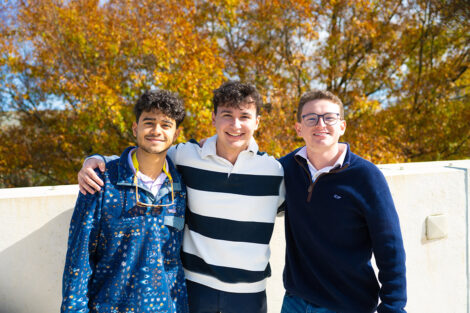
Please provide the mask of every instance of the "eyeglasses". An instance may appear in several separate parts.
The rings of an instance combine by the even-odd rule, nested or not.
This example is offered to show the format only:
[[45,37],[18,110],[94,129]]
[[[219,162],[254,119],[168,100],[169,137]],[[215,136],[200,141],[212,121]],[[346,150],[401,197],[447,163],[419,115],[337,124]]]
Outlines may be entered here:
[[333,113],[329,112],[329,113],[322,114],[322,115],[314,113],[309,113],[301,116],[303,120],[308,127],[312,127],[317,125],[321,117],[326,125],[335,125],[340,118],[340,114],[338,113]]
[[171,188],[172,202],[168,204],[159,204],[159,205],[144,203],[139,200],[138,185],[137,170],[134,176],[134,182],[136,190],[136,205],[142,207],[150,207],[154,208],[165,207],[173,205],[175,203],[173,181],[170,175],[169,177],[167,173],[171,186]]

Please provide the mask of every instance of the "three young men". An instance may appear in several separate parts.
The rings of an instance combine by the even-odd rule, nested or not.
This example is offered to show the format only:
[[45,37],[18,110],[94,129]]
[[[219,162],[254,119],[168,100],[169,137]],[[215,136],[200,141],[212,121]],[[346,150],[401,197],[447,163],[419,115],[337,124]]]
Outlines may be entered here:
[[132,128],[137,141],[137,147],[127,147],[119,158],[107,164],[107,170],[100,176],[103,183],[103,191],[95,194],[79,195],[71,221],[67,255],[63,278],[63,297],[61,312],[155,312],[180,313],[188,312],[187,294],[180,254],[183,231],[186,202],[186,190],[180,175],[170,159],[166,157],[167,150],[173,144],[179,133],[178,125],[184,120],[185,113],[182,100],[168,91],[161,90],[147,92],[141,96],[134,108],[136,119]]
[[[282,158],[286,188],[286,263],[284,273],[284,284],[286,291],[282,313],[313,312],[363,313],[368,312],[404,312],[406,300],[405,257],[398,219],[388,187],[382,174],[374,165],[352,153],[347,144],[339,143],[339,137],[345,133],[346,125],[341,101],[330,92],[308,92],[300,99],[296,126],[297,133],[304,139],[306,145]],[[261,280],[253,283],[255,277],[264,278],[269,270],[262,271],[268,257],[258,259],[255,250],[268,243],[273,228],[268,219],[256,224],[257,232],[246,232],[250,236],[241,237],[245,231],[244,222],[253,218],[260,208],[266,211],[266,215],[274,220],[275,207],[282,201],[282,179],[258,197],[247,198],[238,206],[230,201],[237,199],[240,188],[260,190],[269,183],[266,178],[260,179],[245,174],[260,176],[273,175],[264,168],[266,160],[255,158],[257,147],[251,148],[252,142],[247,141],[259,123],[258,116],[253,121],[250,106],[239,105],[236,110],[230,105],[217,106],[215,95],[213,120],[218,136],[209,139],[202,148],[190,142],[176,147],[174,158],[188,186],[189,213],[183,249],[191,312],[261,312],[253,306],[243,308],[236,305],[219,306],[225,294],[237,294],[248,299],[248,291],[254,299],[261,298],[255,291]],[[380,288],[370,263],[373,252],[379,271]],[[237,184],[229,179],[233,173],[246,175],[235,178],[243,183]],[[235,218],[227,212],[233,209],[243,212]],[[264,239],[247,245],[248,240],[264,235]],[[272,204],[264,206],[263,197],[271,197]],[[281,186],[281,190],[276,196],[274,186]],[[234,301],[242,302],[243,298],[233,296]],[[219,188],[225,188],[218,197],[212,192],[219,193]],[[213,200],[217,204],[205,209]],[[223,100],[219,103],[241,103]],[[282,169],[273,176],[282,175]],[[244,169],[257,170],[252,173]],[[232,122],[225,124],[225,118]],[[377,309],[379,296],[381,301]],[[231,235],[239,230],[238,235]],[[232,223],[236,220],[243,223]]]

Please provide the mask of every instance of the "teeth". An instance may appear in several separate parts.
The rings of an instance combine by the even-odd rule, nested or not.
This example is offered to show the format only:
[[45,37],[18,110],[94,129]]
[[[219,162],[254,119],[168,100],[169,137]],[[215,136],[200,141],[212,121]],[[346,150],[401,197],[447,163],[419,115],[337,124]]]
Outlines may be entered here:
[[229,135],[237,137],[241,136],[243,134],[238,134],[228,133]]

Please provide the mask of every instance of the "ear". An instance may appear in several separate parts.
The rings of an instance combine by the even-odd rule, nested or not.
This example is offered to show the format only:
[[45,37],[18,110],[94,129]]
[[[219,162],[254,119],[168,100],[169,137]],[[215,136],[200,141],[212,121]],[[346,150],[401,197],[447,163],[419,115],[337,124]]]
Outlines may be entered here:
[[212,124],[215,128],[215,120],[216,116],[215,112],[212,112]]
[[137,137],[137,126],[138,126],[136,122],[133,122],[132,128],[134,137]]
[[340,136],[344,135],[346,128],[346,122],[345,120],[341,120],[340,123]]
[[302,137],[301,132],[302,128],[301,123],[297,122],[295,124],[295,129],[297,133],[298,136],[301,137]]
[[254,130],[257,130],[258,129],[261,117],[260,115],[257,115],[256,120],[256,122]]
[[173,144],[179,136],[180,135],[181,127],[178,127],[175,131],[173,139]]

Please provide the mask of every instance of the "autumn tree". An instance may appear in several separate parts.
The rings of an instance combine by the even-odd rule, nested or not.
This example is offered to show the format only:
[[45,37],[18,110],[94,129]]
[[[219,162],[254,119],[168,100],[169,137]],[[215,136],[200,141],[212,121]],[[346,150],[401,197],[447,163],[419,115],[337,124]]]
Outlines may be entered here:
[[[55,1],[39,0],[14,3],[14,7],[8,7],[9,16],[4,16],[7,22],[1,28],[1,60],[2,72],[1,93],[6,101],[2,101],[3,109],[16,109],[21,126],[2,131],[2,142],[9,143],[7,151],[2,151],[3,164],[1,171],[30,169],[49,178],[40,182],[45,184],[70,183],[75,181],[76,173],[84,156],[93,152],[115,153],[132,142],[130,127],[132,120],[132,106],[138,96],[145,90],[151,88],[163,88],[178,92],[185,100],[189,113],[181,139],[209,136],[211,90],[222,82],[222,60],[218,54],[217,42],[205,33],[194,31],[196,7],[192,1],[169,2],[165,1],[108,1],[101,5],[99,1]],[[26,158],[18,158],[18,154],[24,154]]]
[[278,157],[303,144],[293,129],[297,101],[302,93],[313,88],[328,89],[342,97],[346,108],[348,127],[345,137],[355,152],[375,162],[395,162],[468,158],[470,154],[469,102],[470,20],[469,6],[462,0],[367,1],[337,0],[298,1],[276,0],[270,1],[224,0],[202,1],[88,1],[33,0],[27,1],[0,2],[0,48],[0,97],[3,111],[14,112],[15,120],[0,129],[0,184],[7,185],[74,183],[76,173],[84,156],[96,152],[116,154],[133,141],[130,131],[132,104],[145,89],[163,88],[178,92],[185,100],[188,114],[180,141],[213,135],[210,102],[212,91],[227,79],[237,79],[255,84],[264,96],[265,103],[260,128],[256,134],[260,148]]

